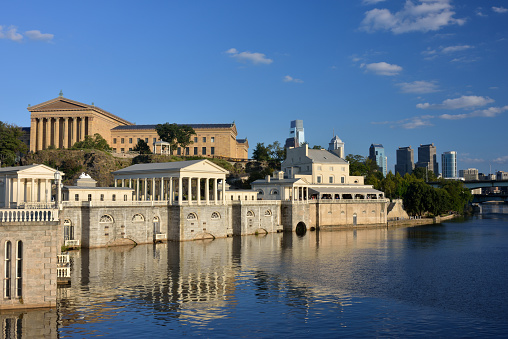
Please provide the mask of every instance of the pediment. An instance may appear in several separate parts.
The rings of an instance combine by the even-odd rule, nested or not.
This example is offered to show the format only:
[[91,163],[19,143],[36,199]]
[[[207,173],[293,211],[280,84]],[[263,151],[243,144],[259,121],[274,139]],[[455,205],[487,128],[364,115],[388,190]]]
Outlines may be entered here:
[[214,163],[207,160],[204,160],[197,163],[187,166],[182,169],[185,171],[194,171],[203,172],[214,173],[227,174],[230,172],[219,166]]
[[44,103],[39,104],[28,109],[31,111],[48,111],[69,110],[79,110],[88,109],[91,107],[88,105],[73,101],[62,98],[57,98]]

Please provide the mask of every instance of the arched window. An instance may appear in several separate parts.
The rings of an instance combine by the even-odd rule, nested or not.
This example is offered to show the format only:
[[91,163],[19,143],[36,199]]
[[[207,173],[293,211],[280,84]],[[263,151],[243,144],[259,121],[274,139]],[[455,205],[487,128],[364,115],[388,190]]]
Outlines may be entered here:
[[4,265],[5,269],[4,274],[4,297],[7,298],[11,298],[11,259],[12,245],[10,241],[6,241],[5,246]]
[[71,220],[67,219],[65,219],[63,224],[64,228],[64,240],[74,240],[74,227],[72,224]]
[[274,189],[272,189],[270,194],[274,195],[278,195],[279,194],[278,190]]
[[189,213],[187,216],[187,220],[195,220],[197,219],[197,215],[194,213]]
[[248,210],[246,216],[249,217],[254,217],[255,216],[253,211],[249,210],[249,212]]
[[23,245],[22,241],[17,241],[16,256],[16,297],[18,298],[22,297],[22,283],[23,261]]
[[113,216],[107,215],[103,215],[100,219],[99,223],[113,223],[114,221],[112,217]]
[[261,189],[259,189],[258,192],[259,195],[264,195],[264,191]]
[[211,216],[211,219],[220,219],[221,217],[221,215],[217,212],[213,212]]
[[145,221],[145,219],[143,215],[138,213],[134,215],[132,219],[132,222],[141,222]]
[[271,210],[266,210],[264,214],[266,216],[272,216],[272,214]]

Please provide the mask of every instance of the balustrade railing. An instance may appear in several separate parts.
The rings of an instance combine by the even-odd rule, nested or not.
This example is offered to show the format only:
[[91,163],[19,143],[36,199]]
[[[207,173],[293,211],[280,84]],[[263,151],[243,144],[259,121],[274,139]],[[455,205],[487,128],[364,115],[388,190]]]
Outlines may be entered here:
[[58,209],[0,209],[0,222],[37,222],[54,221],[58,221]]
[[78,240],[65,240],[65,246],[70,247],[79,247],[80,245],[80,241]]

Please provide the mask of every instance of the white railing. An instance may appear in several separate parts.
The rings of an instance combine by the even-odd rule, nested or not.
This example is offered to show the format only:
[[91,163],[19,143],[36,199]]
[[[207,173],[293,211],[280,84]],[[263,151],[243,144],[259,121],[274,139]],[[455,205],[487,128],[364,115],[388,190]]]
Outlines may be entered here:
[[0,222],[36,222],[55,221],[59,221],[58,214],[58,209],[0,209]]
[[54,209],[55,207],[55,203],[53,202],[27,202],[20,204],[20,206],[23,209]]
[[70,267],[57,267],[57,278],[69,278],[71,277],[70,272]]
[[79,247],[80,245],[80,241],[78,240],[65,240],[65,246],[70,247]]
[[160,234],[156,234],[155,237],[156,240],[166,240],[167,238],[166,234],[158,233]]
[[69,264],[70,264],[70,256],[67,254],[60,254],[62,255],[57,255],[57,265],[66,266]]

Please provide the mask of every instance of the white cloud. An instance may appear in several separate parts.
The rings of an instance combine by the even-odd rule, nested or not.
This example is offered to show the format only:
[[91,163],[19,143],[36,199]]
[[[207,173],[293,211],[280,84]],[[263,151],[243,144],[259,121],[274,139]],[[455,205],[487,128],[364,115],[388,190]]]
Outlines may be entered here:
[[441,104],[437,104],[421,103],[417,104],[416,107],[422,109],[449,109],[472,108],[486,105],[495,101],[489,97],[475,96],[461,96],[460,98],[452,99],[448,99],[444,100]]
[[453,46],[443,47],[441,51],[441,52],[446,54],[451,53],[467,50],[475,47],[468,45],[455,45],[457,46]]
[[369,5],[376,4],[380,2],[384,2],[386,0],[362,0],[362,4],[365,5]]
[[492,10],[497,13],[504,13],[508,12],[508,9],[503,7],[492,7]]
[[365,69],[370,72],[372,72],[378,75],[390,76],[394,76],[399,74],[402,70],[403,68],[400,66],[393,64],[389,64],[385,62],[381,62],[377,63],[363,64],[360,67]]
[[414,93],[421,94],[437,92],[438,91],[438,87],[436,83],[435,82],[423,81],[413,81],[415,82],[406,83],[402,83],[396,84],[401,87],[401,91],[404,93]]
[[370,122],[373,124],[383,125],[388,124],[390,125],[390,128],[395,128],[412,129],[433,126],[433,124],[429,121],[435,117],[431,115],[422,115],[424,116],[413,117],[404,119],[397,121]]
[[13,26],[9,26],[4,32],[4,26],[0,26],[0,39],[6,39],[14,41],[19,42],[23,39],[23,36],[19,33],[17,32],[17,28]]
[[[417,117],[415,118],[414,118],[408,122],[402,124],[399,126],[405,129],[412,129],[430,126],[434,126],[433,125],[430,121],[426,120]],[[394,127],[393,125],[392,128]]]
[[239,52],[236,48],[232,48],[226,51],[227,55],[228,54],[239,62],[250,62],[253,64],[270,64],[274,61],[271,59],[267,58],[265,54],[254,52],[244,51],[246,52]]
[[461,162],[470,163],[481,163],[485,162],[485,160],[480,158],[460,157]]
[[474,112],[462,114],[454,114],[456,115],[449,114],[444,114],[439,116],[440,118],[450,120],[457,120],[469,118],[480,117],[485,117],[490,118],[495,117],[500,114],[508,110],[508,106],[503,106],[505,107],[491,107],[487,109],[474,111]]
[[392,33],[397,34],[418,31],[422,32],[435,31],[449,25],[456,24],[461,25],[465,23],[465,19],[457,19],[453,18],[454,12],[449,0],[421,0],[416,3],[412,0],[406,0],[404,7],[400,11],[392,13],[387,9],[373,9],[366,12],[360,28],[365,31],[372,32],[379,30],[391,31]]
[[28,38],[32,40],[45,41],[51,41],[55,35],[47,33],[42,33],[38,30],[32,30],[30,31],[26,31],[25,34]]
[[303,80],[294,78],[288,75],[286,75],[283,79],[284,82],[290,82],[299,83],[303,83]]
[[498,163],[508,163],[508,155],[500,157],[499,157],[493,160],[493,162]]

